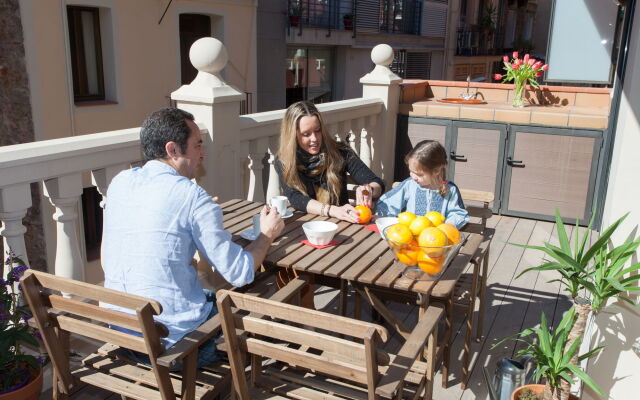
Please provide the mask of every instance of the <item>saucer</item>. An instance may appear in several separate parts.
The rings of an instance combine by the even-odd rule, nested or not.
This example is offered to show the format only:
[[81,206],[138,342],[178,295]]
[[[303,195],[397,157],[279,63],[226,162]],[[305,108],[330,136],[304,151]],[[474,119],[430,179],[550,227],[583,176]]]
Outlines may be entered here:
[[281,215],[281,218],[286,219],[292,216],[293,215],[293,211],[289,210],[288,209],[286,213]]
[[245,230],[240,233],[239,236],[247,240],[252,241],[257,239],[258,235],[256,235],[252,227],[249,229]]

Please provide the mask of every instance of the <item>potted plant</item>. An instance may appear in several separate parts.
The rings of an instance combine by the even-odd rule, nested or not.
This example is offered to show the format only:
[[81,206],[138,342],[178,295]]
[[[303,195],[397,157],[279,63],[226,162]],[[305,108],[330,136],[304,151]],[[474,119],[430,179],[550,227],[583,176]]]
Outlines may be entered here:
[[22,302],[19,290],[19,279],[27,268],[23,260],[9,251],[5,264],[8,266],[8,272],[5,278],[0,278],[0,400],[37,400],[42,388],[42,366],[44,358],[25,353],[21,347],[26,344],[38,350],[40,346],[35,330],[26,323],[31,316],[28,306]]
[[[561,386],[562,380],[573,381],[572,375],[580,379],[598,393],[602,394],[601,390],[585,372],[578,366],[571,363],[571,359],[578,354],[580,339],[567,347],[570,332],[575,320],[575,311],[572,307],[563,317],[561,321],[555,329],[550,329],[545,314],[542,313],[539,327],[529,328],[517,334],[501,340],[492,347],[493,349],[505,341],[511,339],[525,343],[527,345],[517,352],[518,357],[530,356],[536,362],[536,369],[533,381],[540,382],[541,378],[545,378],[545,384],[537,385],[527,385],[516,389],[512,395],[512,400],[552,400],[571,399],[570,395],[563,390]],[[578,359],[585,359],[599,352],[603,348],[599,347],[585,354],[579,356]],[[524,389],[528,389],[526,394]]]
[[352,30],[353,28],[353,14],[349,13],[343,15],[343,22],[345,30]]
[[300,19],[302,14],[302,5],[300,1],[298,0],[294,0],[296,1],[291,1],[289,4],[289,20],[290,26],[294,27],[298,27],[300,23]]
[[[640,239],[631,234],[622,245],[614,246],[609,243],[611,237],[628,215],[623,216],[602,232],[597,240],[587,248],[587,243],[591,243],[593,216],[583,233],[577,222],[572,246],[560,214],[556,209],[556,229],[558,233],[559,247],[546,242],[544,246],[516,245],[520,247],[543,251],[546,255],[545,262],[541,265],[526,269],[518,277],[529,271],[543,271],[554,270],[560,274],[560,281],[571,297],[576,316],[570,331],[566,347],[570,347],[576,342],[583,340],[588,321],[606,306],[609,299],[615,297],[628,303],[635,304],[631,299],[627,297],[627,293],[640,290],[635,284],[640,278],[636,272],[640,270],[640,263],[627,265],[640,246]],[[571,364],[577,366],[579,359],[576,352],[571,360]],[[562,382],[564,390],[568,393],[570,389],[569,380]]]

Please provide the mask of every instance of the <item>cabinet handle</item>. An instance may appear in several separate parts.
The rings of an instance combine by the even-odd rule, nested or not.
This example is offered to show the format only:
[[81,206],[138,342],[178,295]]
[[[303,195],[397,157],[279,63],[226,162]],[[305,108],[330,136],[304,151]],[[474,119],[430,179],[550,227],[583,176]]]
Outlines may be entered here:
[[467,162],[467,158],[463,155],[459,155],[452,151],[450,154],[450,158],[454,161],[461,162]]
[[522,168],[526,167],[522,160],[513,160],[512,157],[508,157],[507,160],[507,164],[513,167]]

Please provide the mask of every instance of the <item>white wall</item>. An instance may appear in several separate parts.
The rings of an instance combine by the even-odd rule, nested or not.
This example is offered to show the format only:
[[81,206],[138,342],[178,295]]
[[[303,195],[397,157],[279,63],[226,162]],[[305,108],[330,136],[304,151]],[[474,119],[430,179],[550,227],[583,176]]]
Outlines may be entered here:
[[[640,178],[638,174],[640,170],[640,88],[640,11],[636,8],[633,24],[622,99],[618,119],[609,182],[604,211],[603,227],[607,227],[626,212],[631,213],[613,238],[614,244],[621,244],[627,236],[640,222]],[[639,398],[640,378],[640,355],[632,351],[632,345],[640,336],[640,308],[626,305],[601,313],[596,320],[598,330],[596,334],[597,345],[605,344],[606,348],[596,360],[590,362],[588,373],[603,389],[609,399],[618,400],[635,399]],[[587,389],[583,400],[600,398],[594,393]],[[638,262],[637,255],[634,262]]]

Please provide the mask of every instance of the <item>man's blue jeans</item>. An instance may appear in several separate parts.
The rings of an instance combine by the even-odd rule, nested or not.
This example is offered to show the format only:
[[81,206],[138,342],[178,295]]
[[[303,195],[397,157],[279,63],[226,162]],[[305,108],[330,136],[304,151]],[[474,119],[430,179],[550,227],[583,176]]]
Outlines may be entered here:
[[[215,344],[215,340],[221,335],[221,331],[215,335],[200,346],[199,345],[198,351],[197,368],[201,368],[225,357],[226,354],[217,350]],[[147,365],[151,365],[148,355],[143,353],[142,353],[124,348],[126,356],[136,361]],[[212,308],[207,318],[209,320],[218,313],[215,293],[206,289],[204,290],[207,301],[212,303]],[[139,333],[128,329],[113,325],[109,328],[138,336],[143,336]],[[183,360],[180,360],[177,364],[169,369],[173,372],[181,371],[183,367]]]

